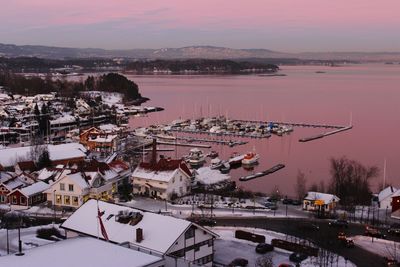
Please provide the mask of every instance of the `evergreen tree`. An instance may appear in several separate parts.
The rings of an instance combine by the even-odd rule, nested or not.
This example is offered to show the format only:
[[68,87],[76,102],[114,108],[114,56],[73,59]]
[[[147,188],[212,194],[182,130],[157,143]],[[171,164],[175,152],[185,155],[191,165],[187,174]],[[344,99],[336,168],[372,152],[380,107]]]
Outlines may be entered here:
[[40,155],[37,161],[36,165],[39,170],[46,167],[51,167],[52,165],[52,163],[50,159],[49,153],[47,149],[47,148],[43,150],[43,151]]

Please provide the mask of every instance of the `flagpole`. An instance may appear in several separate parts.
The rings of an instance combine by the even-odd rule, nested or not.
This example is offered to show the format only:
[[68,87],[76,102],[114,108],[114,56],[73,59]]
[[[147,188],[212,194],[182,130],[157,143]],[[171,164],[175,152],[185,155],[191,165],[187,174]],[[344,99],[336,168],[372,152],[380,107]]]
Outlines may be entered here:
[[99,211],[99,202],[97,197],[97,212],[96,210],[97,216],[96,215],[97,219],[97,239],[99,239],[99,229],[100,219],[98,211]]

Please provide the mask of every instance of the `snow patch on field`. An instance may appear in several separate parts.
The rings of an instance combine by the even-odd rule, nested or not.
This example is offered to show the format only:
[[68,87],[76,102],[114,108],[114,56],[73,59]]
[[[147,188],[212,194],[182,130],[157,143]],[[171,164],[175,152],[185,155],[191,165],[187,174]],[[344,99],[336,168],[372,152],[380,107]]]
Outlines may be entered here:
[[356,245],[366,250],[384,257],[393,258],[399,257],[400,249],[400,243],[398,242],[376,238],[365,236],[358,235],[358,236],[353,237],[355,245]]

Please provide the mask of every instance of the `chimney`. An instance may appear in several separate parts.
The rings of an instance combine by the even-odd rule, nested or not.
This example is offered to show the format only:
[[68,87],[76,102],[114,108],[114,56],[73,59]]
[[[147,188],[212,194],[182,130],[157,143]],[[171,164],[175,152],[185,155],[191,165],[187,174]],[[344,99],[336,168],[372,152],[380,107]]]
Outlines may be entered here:
[[137,228],[136,231],[136,242],[139,243],[143,240],[143,229],[141,228]]
[[152,150],[151,165],[154,166],[156,165],[157,161],[157,141],[155,137],[153,140]]

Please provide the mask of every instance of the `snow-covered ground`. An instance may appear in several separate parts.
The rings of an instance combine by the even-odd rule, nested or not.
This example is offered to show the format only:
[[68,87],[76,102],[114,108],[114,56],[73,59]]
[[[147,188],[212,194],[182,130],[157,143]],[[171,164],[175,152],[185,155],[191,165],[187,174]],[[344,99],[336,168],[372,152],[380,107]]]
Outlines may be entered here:
[[[233,208],[225,206],[222,202],[215,201],[213,206],[217,207],[212,210],[212,215],[218,217],[244,217],[248,216],[255,217],[253,216],[264,217],[282,217],[301,218],[308,217],[308,213],[301,211],[301,208],[294,206],[289,206],[287,214],[286,213],[285,205],[278,205],[278,209],[274,211],[269,209],[261,208],[260,204],[251,200],[244,200],[240,205],[244,208],[238,208],[237,206]],[[157,212],[167,212],[174,216],[181,218],[188,218],[192,213],[198,214],[211,215],[211,209],[207,208],[202,209],[198,207],[199,203],[192,206],[191,204],[171,204],[164,201],[141,197],[135,197],[135,199],[129,202],[121,202],[119,204],[131,207]],[[245,209],[246,206],[253,207],[254,205],[257,209]]]
[[382,239],[374,238],[366,236],[365,236],[360,235],[353,237],[355,245],[356,245],[364,249],[376,254],[380,255],[384,257],[400,259],[400,243],[398,242]]
[[197,173],[196,178],[199,182],[200,182],[204,184],[213,184],[226,180],[230,179],[230,176],[226,174],[222,174],[219,170],[214,170],[209,167],[202,167],[196,170]]
[[[49,228],[53,227],[53,225],[49,224],[51,225],[38,226],[26,228],[22,228],[21,231],[22,249],[24,250],[40,246],[54,242],[49,240],[38,238],[36,236],[36,230],[43,228]],[[10,253],[15,253],[18,249],[18,230],[14,229],[9,231],[9,239]],[[7,233],[6,229],[0,229],[0,256],[7,254],[7,236],[6,238]],[[58,230],[58,225],[54,225]],[[63,229],[59,232],[63,233]]]
[[[214,258],[215,262],[226,265],[236,258],[244,258],[249,261],[248,266],[251,267],[256,266],[257,259],[263,255],[255,253],[256,243],[235,238],[234,235],[236,230],[242,230],[265,236],[266,238],[266,243],[270,243],[273,238],[285,239],[286,235],[281,233],[255,228],[249,228],[219,227],[213,227],[212,231],[216,233],[220,236],[215,242],[215,254]],[[294,264],[290,262],[289,257],[292,252],[274,247],[274,252],[269,252],[264,255],[269,255],[272,259],[274,266],[277,266],[282,263],[289,263]],[[315,257],[309,257],[304,261],[302,262],[300,266],[305,267],[310,267],[317,266],[316,263],[318,259]],[[336,266],[356,266],[349,262],[346,263],[344,258],[339,256],[335,258],[333,265]]]

